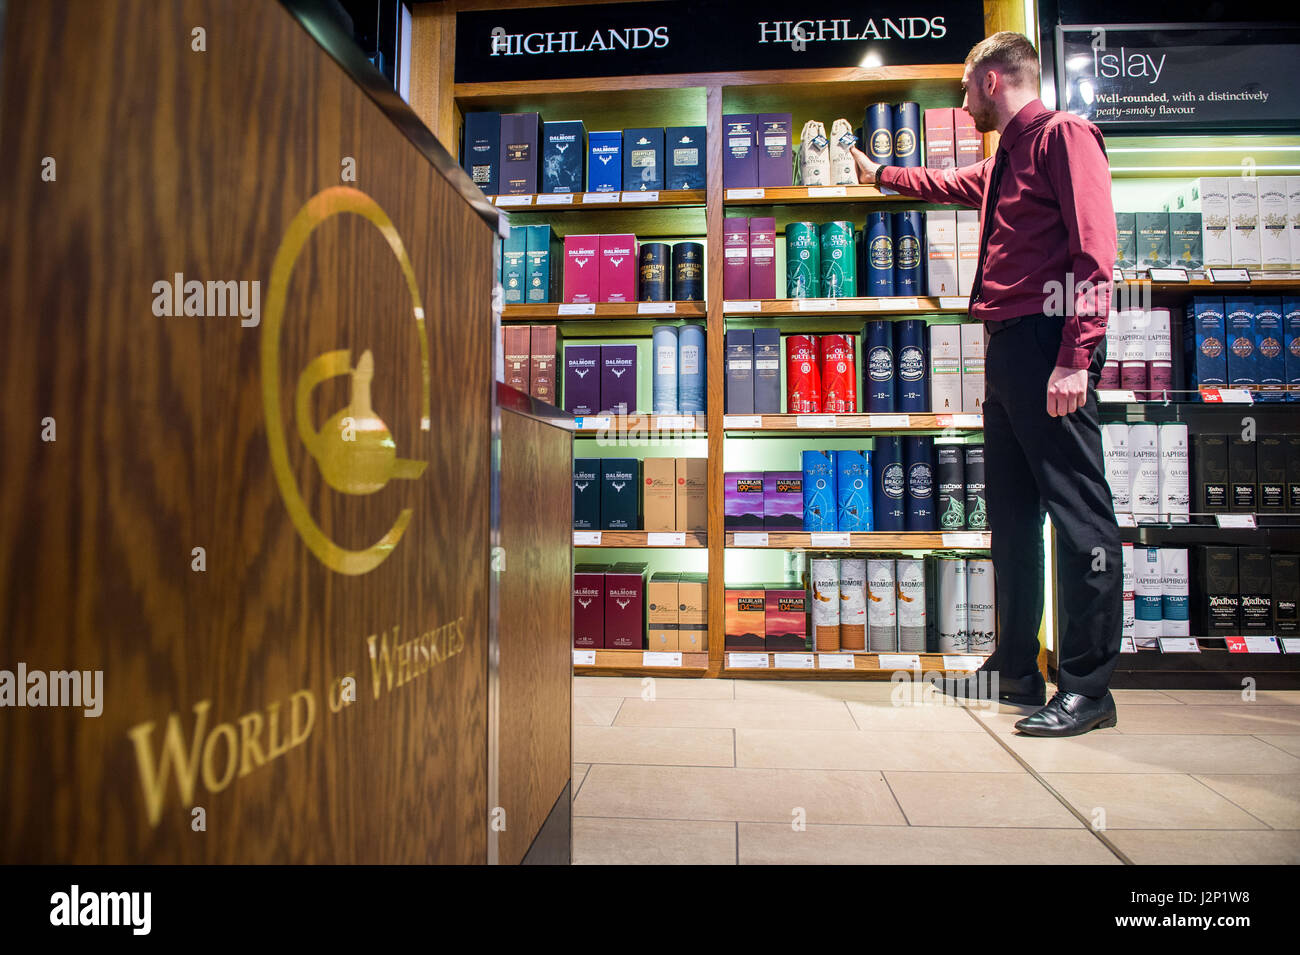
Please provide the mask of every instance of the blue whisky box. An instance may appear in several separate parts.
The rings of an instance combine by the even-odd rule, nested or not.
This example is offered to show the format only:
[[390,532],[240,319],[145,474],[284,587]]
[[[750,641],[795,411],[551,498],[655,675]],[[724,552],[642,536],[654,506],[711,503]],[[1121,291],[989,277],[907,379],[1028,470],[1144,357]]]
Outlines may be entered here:
[[542,165],[540,186],[543,193],[578,193],[583,191],[584,181],[583,173],[587,146],[585,125],[580,121],[558,121],[543,123]]
[[725,412],[732,414],[754,414],[754,330],[728,329],[725,333],[726,362],[725,375]]
[[600,509],[601,485],[601,463],[599,459],[591,458],[575,458],[573,469],[573,528],[581,530],[596,530],[601,528]]
[[835,455],[834,451],[802,451],[804,510],[803,530],[810,532],[834,532],[837,528],[837,502]]
[[665,160],[666,168],[664,188],[670,190],[698,190],[706,188],[707,170],[706,126],[690,126],[686,127],[669,127],[665,129]]
[[622,188],[622,131],[591,131],[588,136],[587,191],[596,193],[607,192],[619,192]]
[[906,484],[903,455],[903,440],[900,435],[874,437],[872,451],[873,529],[877,531],[903,531],[905,522],[905,510],[904,491]]
[[779,414],[781,410],[780,404],[782,379],[781,368],[781,349],[780,330],[773,328],[761,328],[753,330],[753,351],[754,361],[753,384],[753,414]]
[[1235,388],[1254,388],[1258,383],[1254,323],[1254,300],[1248,296],[1234,299],[1225,299],[1225,339],[1227,347],[1227,374],[1229,386]]
[[640,485],[640,461],[635,458],[602,458],[601,463],[601,498],[600,509],[602,530],[640,530],[639,515]]
[[461,165],[476,185],[487,195],[497,195],[499,187],[501,115],[496,112],[472,112],[465,115],[464,120]]
[[623,191],[657,191],[664,188],[664,128],[634,128],[623,130]]
[[1284,298],[1282,302],[1283,342],[1284,347],[1287,387],[1287,401],[1300,402],[1300,298]]
[[842,450],[836,452],[837,530],[843,532],[867,532],[873,530],[872,493],[870,452]]
[[1223,299],[1196,296],[1187,307],[1183,338],[1186,364],[1193,388],[1227,386],[1227,362],[1226,331]]
[[1281,299],[1256,297],[1254,301],[1254,349],[1256,360],[1256,381],[1258,388],[1255,397],[1257,401],[1277,402],[1286,400],[1286,366]]

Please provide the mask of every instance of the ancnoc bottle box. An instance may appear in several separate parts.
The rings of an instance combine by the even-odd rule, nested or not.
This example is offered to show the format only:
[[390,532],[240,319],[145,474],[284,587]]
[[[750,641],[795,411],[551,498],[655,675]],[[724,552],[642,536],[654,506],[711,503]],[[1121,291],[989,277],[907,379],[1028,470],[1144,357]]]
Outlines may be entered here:
[[966,445],[965,450],[965,460],[964,465],[966,488],[966,497],[965,508],[967,530],[988,530],[984,450],[983,445]]
[[666,127],[664,132],[667,169],[664,188],[671,190],[700,190],[706,188],[707,168],[706,128],[702,126]]
[[968,648],[968,624],[967,562],[964,558],[932,555],[929,557],[934,585],[931,589],[933,596],[929,618],[932,622],[935,651],[942,653],[966,653]]
[[540,113],[513,113],[501,115],[501,154],[499,186],[502,195],[533,194],[538,192],[539,147],[542,123]]
[[935,478],[937,497],[936,505],[938,529],[942,531],[960,531],[965,529],[965,486],[964,447],[960,445],[942,445],[935,448],[936,463]]
[[463,134],[464,139],[460,164],[472,180],[486,195],[497,195],[499,187],[501,114],[494,112],[473,112],[465,114]]
[[634,128],[623,130],[623,191],[657,191],[664,188],[664,128]]
[[749,188],[758,186],[758,155],[755,142],[756,136],[757,116],[753,114],[731,114],[723,117],[724,137],[723,160],[723,183],[725,188]]
[[757,185],[761,187],[787,187],[792,185],[793,167],[792,140],[792,115],[778,114],[757,114]]
[[622,131],[594,131],[589,134],[588,147],[587,191],[598,193],[619,192],[622,188]]
[[725,334],[726,352],[726,412],[733,414],[754,414],[754,334],[752,330],[727,329]]
[[581,530],[596,530],[602,528],[600,507],[601,499],[601,459],[589,458],[575,458],[573,476],[573,528]]
[[584,190],[584,169],[587,147],[587,137],[584,124],[580,121],[544,122],[542,151],[541,184],[543,193],[578,193]]
[[640,500],[640,461],[635,458],[602,458],[601,463],[601,519],[604,530],[640,530],[639,504]]
[[996,611],[993,561],[986,558],[970,558],[966,562],[967,618],[967,653],[987,655],[992,653],[996,643]]

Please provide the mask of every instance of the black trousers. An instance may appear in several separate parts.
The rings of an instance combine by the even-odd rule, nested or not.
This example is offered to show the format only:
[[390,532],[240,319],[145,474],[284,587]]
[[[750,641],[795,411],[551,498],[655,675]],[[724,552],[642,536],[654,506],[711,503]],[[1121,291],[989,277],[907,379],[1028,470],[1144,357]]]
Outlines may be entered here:
[[994,566],[998,645],[986,666],[1012,678],[1027,675],[1036,669],[1044,599],[1043,515],[1050,515],[1057,542],[1057,609],[1061,618],[1058,687],[1097,698],[1105,693],[1120,650],[1123,590],[1121,544],[1104,467],[1096,389],[1105,355],[1105,340],[1099,344],[1090,366],[1086,404],[1071,415],[1052,417],[1047,410],[1047,385],[1061,341],[1063,317],[1031,316],[989,335],[986,347],[986,396],[984,405],[986,494]]

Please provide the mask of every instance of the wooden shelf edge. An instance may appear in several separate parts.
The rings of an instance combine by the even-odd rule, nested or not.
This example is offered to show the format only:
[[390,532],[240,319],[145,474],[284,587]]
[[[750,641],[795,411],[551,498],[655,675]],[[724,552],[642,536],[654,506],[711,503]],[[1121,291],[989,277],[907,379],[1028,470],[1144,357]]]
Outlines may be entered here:
[[[828,547],[811,545],[811,532],[775,531],[729,531],[725,532],[724,547],[739,549],[788,549],[797,547],[812,550],[930,550],[987,550],[991,545],[991,533],[984,531],[922,532],[850,532],[850,544],[846,547]],[[735,533],[766,533],[770,541],[766,548],[754,545],[734,545]],[[945,544],[942,539],[944,534],[981,535],[981,544]]]
[[[975,432],[983,430],[982,416],[956,413],[938,415],[929,413],[908,413],[909,423],[906,427],[898,426],[873,425],[869,422],[872,415],[865,413],[829,415],[836,419],[833,427],[800,427],[797,422],[800,417],[829,417],[821,414],[807,415],[787,414],[752,416],[762,418],[762,423],[758,427],[743,425],[727,425],[724,418],[724,432],[768,432],[806,434],[829,436],[839,432],[850,433],[903,433],[915,431],[942,431],[950,429],[957,432]],[[981,424],[957,424],[953,421],[941,421],[940,418],[972,417],[981,417]]]
[[[519,194],[519,198],[527,198],[529,202],[515,201],[515,196],[488,196],[489,201],[497,208],[505,211],[538,214],[562,213],[579,210],[614,211],[625,208],[651,209],[664,208],[704,207],[707,196],[705,189],[691,190],[654,190],[658,198],[654,199],[636,198],[636,192],[632,190],[608,193]],[[574,198],[570,202],[538,201],[542,197],[548,197],[554,195],[570,195]],[[605,200],[585,201],[585,195],[618,195],[618,200]],[[629,194],[634,198],[623,198]]]
[[[760,302],[758,311],[726,309],[724,302],[724,317],[739,319],[756,316],[774,316],[791,317],[804,316],[822,318],[836,316],[955,314],[968,312],[967,298],[963,296],[914,296],[868,297],[857,296],[834,299],[815,298],[799,299],[727,300],[732,301]],[[798,306],[803,301],[834,301],[834,307],[822,309]],[[915,301],[917,305],[876,304]],[[953,304],[947,306],[941,305],[941,299],[953,299]]]
[[509,304],[503,305],[502,318],[503,323],[542,321],[560,323],[575,321],[606,321],[614,319],[627,319],[666,323],[679,319],[704,321],[707,314],[705,303],[694,301],[676,302],[676,311],[671,313],[640,313],[637,306],[644,303],[595,303],[593,314],[568,315],[558,313],[562,303]]
[[[602,535],[601,544],[573,544],[574,549],[608,549],[635,548],[671,550],[684,549],[708,549],[706,532],[659,532],[637,531],[604,531],[598,532]],[[649,533],[685,533],[686,543],[679,545],[652,545],[645,542]]]

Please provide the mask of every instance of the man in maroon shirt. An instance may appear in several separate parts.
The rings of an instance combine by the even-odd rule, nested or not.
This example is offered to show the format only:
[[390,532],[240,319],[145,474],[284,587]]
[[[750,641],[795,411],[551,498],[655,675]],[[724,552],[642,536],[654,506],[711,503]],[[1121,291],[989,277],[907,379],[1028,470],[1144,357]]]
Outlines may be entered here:
[[[997,648],[981,670],[998,673],[999,697],[1005,702],[1042,707],[1015,725],[1024,734],[1067,737],[1116,724],[1115,703],[1107,687],[1119,653],[1122,623],[1121,543],[1104,470],[1095,388],[1105,356],[1105,331],[1117,243],[1109,169],[1102,136],[1092,124],[1071,114],[1047,110],[1037,96],[1039,61],[1031,42],[1020,34],[1003,31],[977,44],[968,56],[962,81],[965,103],[979,131],[1001,133],[996,155],[972,166],[941,171],[876,165],[855,148],[860,180],[936,203],[954,203],[981,209],[981,243],[969,314],[985,324],[987,337],[984,415],[988,514],[991,533],[999,630]],[[1044,513],[1050,514],[1057,536],[1058,592],[1063,621],[1057,692],[1044,707],[1045,685],[1036,663],[1044,597],[1042,526]],[[982,683],[974,678],[944,683],[945,693],[970,697]]]

